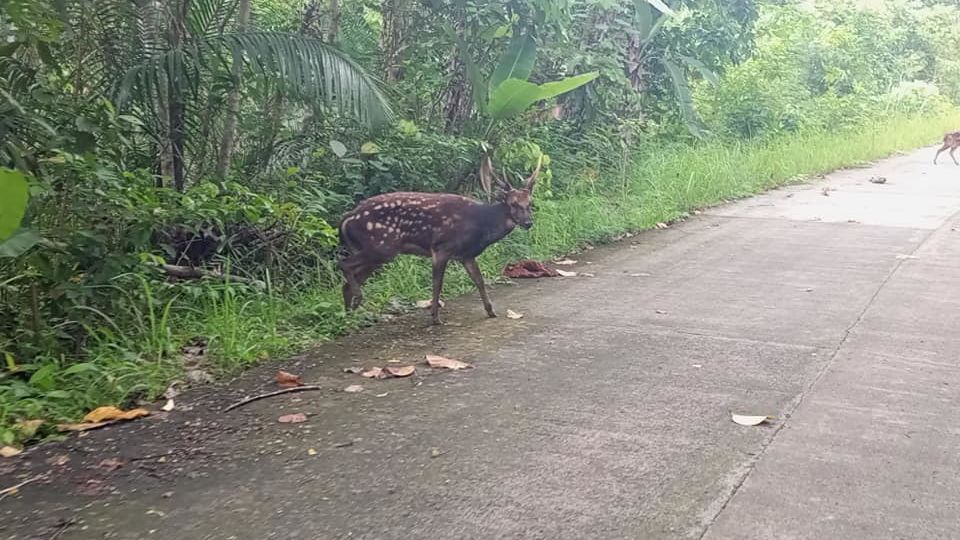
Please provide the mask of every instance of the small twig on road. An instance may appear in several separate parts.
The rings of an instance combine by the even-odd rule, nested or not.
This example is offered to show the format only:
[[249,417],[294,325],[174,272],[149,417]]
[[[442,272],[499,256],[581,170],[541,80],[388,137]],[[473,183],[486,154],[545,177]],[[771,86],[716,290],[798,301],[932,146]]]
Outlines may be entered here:
[[48,540],[55,540],[61,536],[66,530],[76,523],[76,516],[64,521],[58,527],[56,531],[52,534]]
[[30,483],[46,478],[46,474],[47,473],[35,476],[13,486],[0,490],[0,502],[9,495],[17,492],[21,488]]
[[321,390],[321,386],[311,385],[305,385],[276,391],[248,397],[229,406],[223,410],[224,413],[258,400],[284,394],[289,393],[314,390]]

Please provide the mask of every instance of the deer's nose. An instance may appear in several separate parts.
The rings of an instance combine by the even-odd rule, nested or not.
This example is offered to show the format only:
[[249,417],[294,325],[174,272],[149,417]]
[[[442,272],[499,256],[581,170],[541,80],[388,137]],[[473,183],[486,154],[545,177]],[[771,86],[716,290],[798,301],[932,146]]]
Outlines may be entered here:
[[525,229],[529,229],[533,226],[533,221],[528,219],[523,221],[519,224]]

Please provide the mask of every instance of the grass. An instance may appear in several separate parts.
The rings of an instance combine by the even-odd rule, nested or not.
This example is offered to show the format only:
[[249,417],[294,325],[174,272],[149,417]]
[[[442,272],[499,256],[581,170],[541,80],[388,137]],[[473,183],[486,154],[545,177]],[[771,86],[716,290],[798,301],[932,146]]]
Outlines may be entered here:
[[[265,358],[284,355],[337,335],[370,321],[373,315],[392,305],[403,306],[430,295],[430,270],[425,259],[401,257],[365,286],[366,314],[348,315],[342,312],[338,278],[332,263],[320,263],[310,286],[296,291],[256,293],[232,284],[205,285],[175,296],[153,288],[162,286],[140,280],[149,307],[114,316],[135,321],[134,332],[123,334],[105,313],[103,329],[89,329],[93,338],[87,358],[80,364],[65,358],[47,359],[38,366],[19,366],[33,372],[28,381],[0,373],[0,445],[28,438],[15,424],[21,420],[40,417],[50,422],[74,420],[95,406],[156,397],[183,368],[170,352],[192,337],[202,336],[209,342],[210,370],[230,373]],[[505,263],[522,258],[542,259],[562,254],[586,243],[601,243],[623,232],[643,229],[684,216],[693,210],[801,180],[806,176],[845,167],[937,142],[943,133],[960,125],[960,110],[934,118],[891,118],[856,131],[798,134],[772,140],[738,144],[708,143],[699,146],[642,151],[625,167],[627,177],[610,181],[606,191],[582,174],[568,180],[569,197],[537,202],[536,226],[530,231],[519,230],[484,254],[480,263],[486,275],[496,276]],[[473,289],[461,267],[453,265],[447,275],[445,292],[448,297]]]

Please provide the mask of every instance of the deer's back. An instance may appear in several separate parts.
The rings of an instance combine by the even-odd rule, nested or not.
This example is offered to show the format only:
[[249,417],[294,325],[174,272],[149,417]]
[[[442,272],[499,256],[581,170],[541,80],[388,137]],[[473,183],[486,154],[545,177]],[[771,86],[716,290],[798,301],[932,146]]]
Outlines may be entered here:
[[375,196],[360,202],[357,207],[345,215],[340,226],[341,243],[351,250],[378,250],[385,254],[404,253],[427,255],[440,243],[446,243],[471,236],[470,226],[472,221],[469,217],[475,214],[483,204],[470,198],[452,194],[439,193],[396,192]]

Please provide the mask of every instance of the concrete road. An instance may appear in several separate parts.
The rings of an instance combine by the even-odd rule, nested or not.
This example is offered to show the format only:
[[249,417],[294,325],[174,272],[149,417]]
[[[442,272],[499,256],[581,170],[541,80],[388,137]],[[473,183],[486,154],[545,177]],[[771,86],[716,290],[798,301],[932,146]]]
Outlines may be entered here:
[[[257,368],[231,384],[178,398],[178,410],[32,450],[14,464],[0,464],[1,487],[40,473],[47,475],[0,503],[0,538],[121,539],[638,539],[642,538],[779,539],[960,538],[960,191],[960,167],[933,164],[929,149],[704,212],[682,224],[583,253],[575,270],[596,276],[541,280],[493,290],[496,307],[524,313],[524,319],[485,320],[477,298],[453,300],[445,311],[452,324],[437,330],[425,329],[426,313],[402,317],[290,360]],[[429,352],[472,362],[474,370],[439,373],[421,366],[411,379],[372,381],[342,371],[345,366],[419,362]],[[225,403],[269,388],[277,367],[302,374],[324,390],[263,400],[229,413],[218,412]],[[731,412],[775,417],[769,424],[749,428],[730,421]],[[277,417],[295,411],[311,415],[301,424],[277,424]],[[363,393],[343,393],[349,384],[363,384]]]

